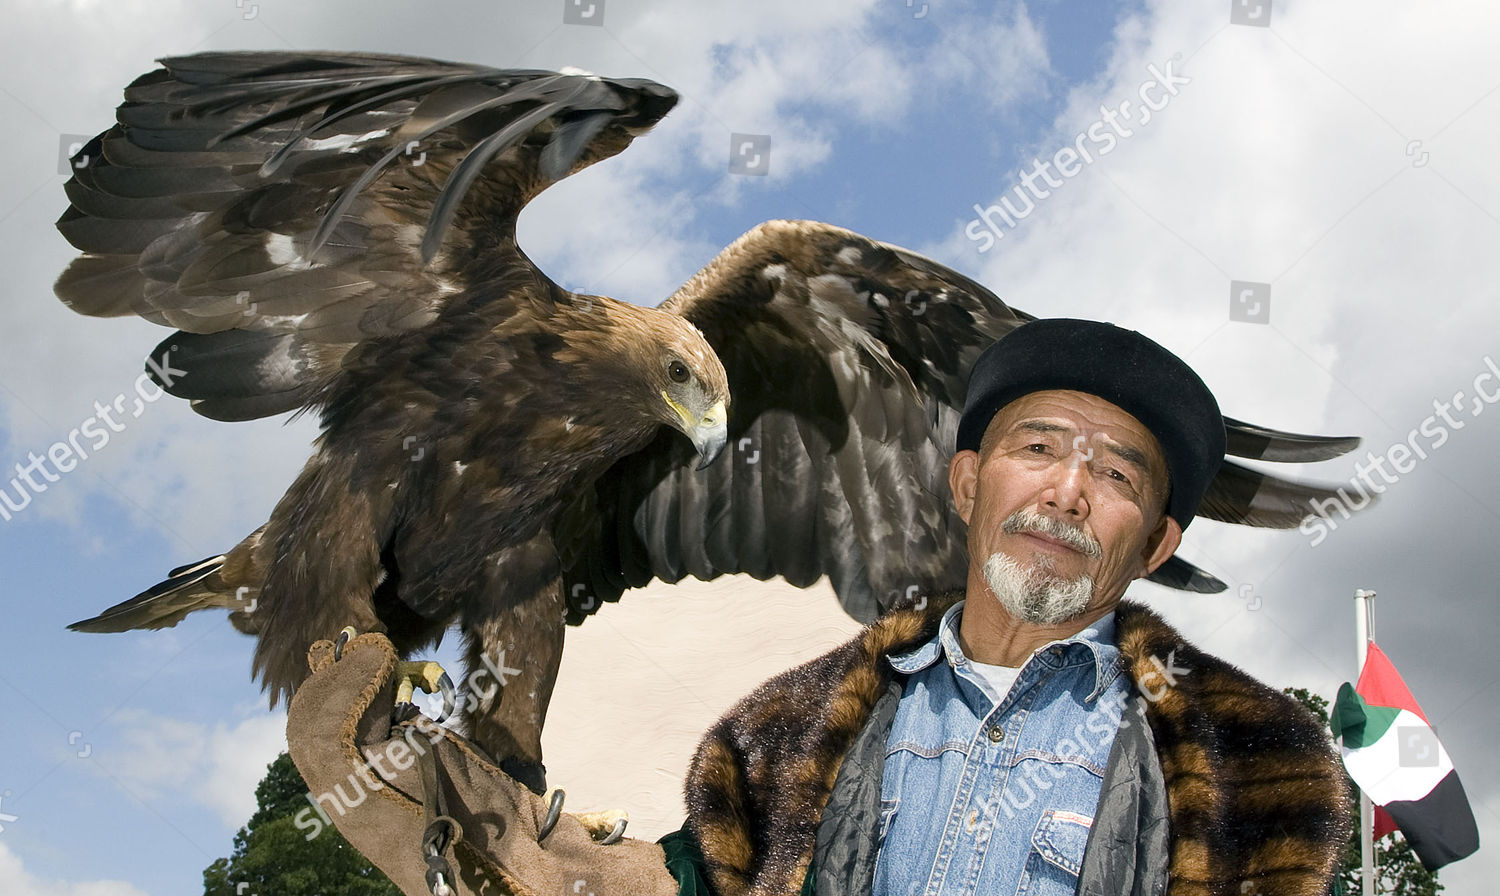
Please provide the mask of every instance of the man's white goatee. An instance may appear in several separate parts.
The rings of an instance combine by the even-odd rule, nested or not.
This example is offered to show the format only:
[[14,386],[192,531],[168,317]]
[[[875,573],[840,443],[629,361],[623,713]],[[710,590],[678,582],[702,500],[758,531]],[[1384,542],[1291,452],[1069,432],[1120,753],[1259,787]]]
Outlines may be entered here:
[[1069,580],[1045,571],[1037,566],[1028,570],[1004,553],[995,552],[986,562],[983,568],[984,577],[991,590],[1010,613],[1017,618],[1036,625],[1054,625],[1079,617],[1086,608],[1093,594],[1094,582],[1088,574]]
[[[987,559],[982,570],[986,582],[1001,604],[1016,618],[1035,625],[1055,625],[1078,617],[1085,611],[1093,595],[1094,580],[1086,574],[1073,579],[1064,578],[1052,571],[1053,564],[1050,556],[1039,553],[1034,557],[1032,567],[1026,568],[1006,553],[996,552]],[[1088,556],[1099,556],[1099,543],[1085,532],[1024,508],[1010,515],[1001,526],[1008,533],[1036,531],[1064,539]]]

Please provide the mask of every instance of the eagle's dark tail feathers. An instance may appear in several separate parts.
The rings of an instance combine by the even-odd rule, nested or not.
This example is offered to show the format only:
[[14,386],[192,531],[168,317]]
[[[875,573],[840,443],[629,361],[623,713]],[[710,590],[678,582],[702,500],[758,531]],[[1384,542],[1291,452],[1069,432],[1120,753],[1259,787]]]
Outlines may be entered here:
[[197,610],[218,607],[244,610],[243,602],[233,593],[223,593],[206,580],[216,575],[226,559],[220,555],[172,570],[167,579],[130,599],[111,607],[95,617],[70,624],[68,628],[74,631],[108,633],[139,629],[158,629],[174,626],[190,613]]

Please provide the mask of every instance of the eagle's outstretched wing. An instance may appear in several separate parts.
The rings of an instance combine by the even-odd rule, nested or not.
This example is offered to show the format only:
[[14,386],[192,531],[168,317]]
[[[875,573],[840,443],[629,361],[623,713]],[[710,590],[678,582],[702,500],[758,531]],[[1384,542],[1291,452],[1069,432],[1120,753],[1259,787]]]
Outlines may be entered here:
[[129,86],[115,126],[80,148],[66,190],[72,205],[57,224],[66,238],[84,253],[59,278],[56,292],[75,311],[94,316],[136,315],[181,331],[157,346],[151,367],[170,393],[192,400],[197,412],[216,419],[243,420],[302,408],[322,396],[357,344],[422,328],[453,302],[504,297],[508,291],[475,289],[490,281],[528,279],[552,287],[515,246],[514,219],[525,203],[552,182],[621,150],[674,106],[677,94],[653,82],[480,67],[396,55],[271,53],[208,53],[170,59]]
[[133,314],[177,329],[147,361],[159,383],[209,417],[233,420],[317,407],[324,426],[316,450],[263,526],[223,554],[178,571],[168,581],[73,627],[97,632],[170,625],[197,609],[224,607],[240,630],[258,635],[253,668],[276,702],[306,678],[306,645],[344,628],[383,629],[404,653],[420,649],[456,622],[463,628],[468,671],[489,669],[506,645],[527,644],[507,696],[470,707],[470,734],[490,752],[522,762],[528,785],[541,786],[540,733],[563,644],[557,565],[547,534],[560,500],[664,425],[676,425],[710,454],[721,448],[728,385],[703,336],[678,317],[603,299],[597,309],[545,278],[515,245],[515,218],[530,198],[561,177],[621,150],[671,108],[676,94],[653,83],[534,71],[509,71],[402,57],[340,54],[214,53],[171,59],[129,86],[115,126],[82,148],[59,229],[84,254],[60,278],[56,291],[75,311],[101,316]]
[[[697,324],[719,355],[731,380],[730,449],[702,473],[693,473],[685,446],[666,437],[619,463],[572,507],[557,541],[570,547],[570,618],[577,621],[604,602],[657,577],[669,582],[739,571],[763,579],[779,575],[802,587],[827,574],[846,611],[864,621],[897,602],[965,585],[969,565],[963,527],[949,496],[947,473],[970,368],[984,347],[1033,316],[1012,308],[973,280],[917,254],[821,223],[776,221],[759,226],[735,242],[663,305]],[[1332,494],[1322,488],[1291,482],[1226,461],[1199,513],[1206,518],[1257,526],[1291,527],[1312,512],[1307,500]],[[1260,460],[1303,463],[1340,455],[1359,441],[1284,433],[1228,419],[1230,453]],[[1175,556],[1150,578],[1169,587],[1205,592],[1224,590],[1219,580]]]

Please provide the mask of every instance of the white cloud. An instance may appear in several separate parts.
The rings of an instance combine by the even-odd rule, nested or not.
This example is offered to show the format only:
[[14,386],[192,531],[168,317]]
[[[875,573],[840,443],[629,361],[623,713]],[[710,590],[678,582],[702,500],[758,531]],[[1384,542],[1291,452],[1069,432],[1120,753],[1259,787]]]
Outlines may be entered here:
[[1016,104],[1045,95],[1053,76],[1045,36],[1041,28],[1031,17],[1025,3],[1019,3],[1009,10],[999,4],[989,9],[980,6],[974,19],[948,27],[943,40],[928,49],[924,63],[923,90],[952,89],[944,82],[978,89],[993,111],[1008,111]]
[[146,896],[145,892],[126,882],[115,880],[80,881],[44,880],[27,871],[22,858],[11,850],[7,844],[0,842],[0,889],[9,896]]
[[120,731],[119,742],[107,752],[97,750],[94,761],[100,770],[138,798],[155,799],[170,796],[173,801],[198,804],[212,810],[229,828],[240,828],[256,810],[255,790],[268,765],[285,749],[285,715],[260,712],[234,722],[220,721],[209,723],[164,716],[138,709],[124,709],[114,717]]

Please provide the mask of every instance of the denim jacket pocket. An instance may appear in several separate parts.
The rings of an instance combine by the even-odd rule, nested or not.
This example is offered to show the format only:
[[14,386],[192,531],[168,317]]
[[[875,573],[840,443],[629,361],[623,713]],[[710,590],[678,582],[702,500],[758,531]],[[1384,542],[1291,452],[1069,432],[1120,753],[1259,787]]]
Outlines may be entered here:
[[1093,819],[1078,813],[1054,809],[1047,809],[1032,835],[1032,845],[1034,852],[1048,863],[1076,877],[1079,873]]

